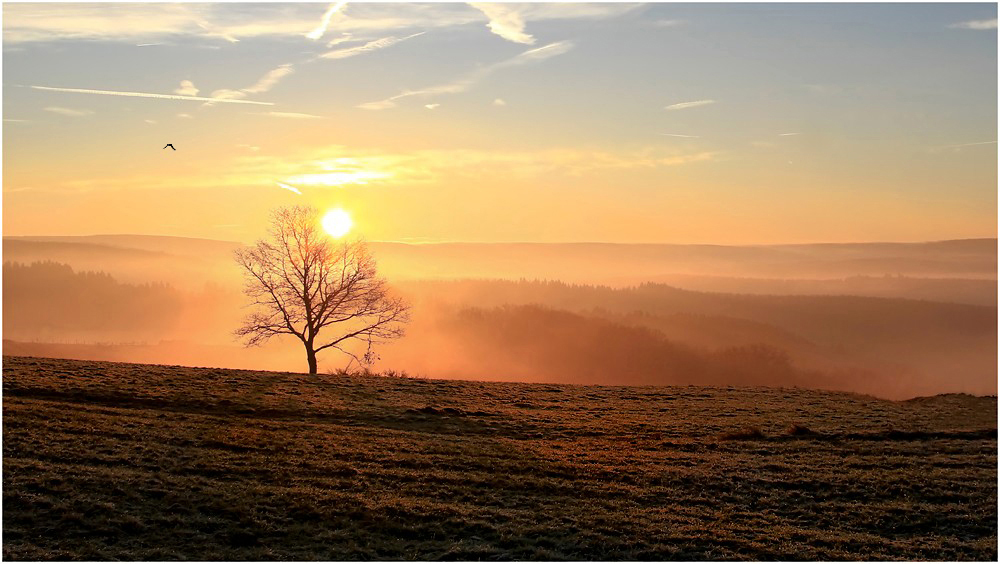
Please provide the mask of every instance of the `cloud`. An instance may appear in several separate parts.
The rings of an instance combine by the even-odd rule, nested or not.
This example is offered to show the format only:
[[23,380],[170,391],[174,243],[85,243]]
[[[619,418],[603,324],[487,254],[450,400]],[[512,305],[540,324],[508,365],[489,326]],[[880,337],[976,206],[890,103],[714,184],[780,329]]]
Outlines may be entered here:
[[282,188],[290,191],[296,194],[301,195],[302,193],[299,189],[295,187],[281,182],[275,181],[275,184]]
[[319,116],[310,114],[303,113],[285,112],[272,112],[261,113],[260,115],[267,115],[273,117],[285,118],[292,119],[324,119],[323,116]]
[[192,119],[193,117],[192,115],[185,113],[178,113],[176,117],[181,118],[188,119]]
[[275,105],[270,102],[266,102],[232,99],[222,99],[201,97],[137,92],[110,91],[102,90],[49,87],[31,85],[29,88],[46,91],[106,95],[150,98],[176,100],[219,102],[251,104],[262,105]]
[[396,37],[392,36],[367,42],[363,45],[359,46],[330,51],[321,55],[320,58],[333,59],[342,59],[389,47],[401,42],[424,34],[426,32],[419,32],[403,37]]
[[997,144],[997,141],[986,141],[966,143],[950,145],[933,148],[932,147],[931,152],[938,152],[947,150],[951,150],[955,152],[960,152],[962,148],[968,147],[988,145],[993,145]]
[[671,27],[676,27],[682,25],[687,22],[683,20],[665,19],[650,21],[650,25],[654,27],[666,28]]
[[478,9],[489,18],[488,28],[495,34],[509,41],[522,44],[535,44],[535,38],[524,32],[525,22],[521,14],[512,5],[506,4],[476,3],[469,4]]
[[236,101],[243,100],[249,94],[254,94],[266,92],[272,88],[284,77],[294,72],[294,66],[291,64],[284,64],[268,72],[257,81],[254,85],[240,90],[224,89],[216,90],[212,92],[212,97],[202,106],[207,107],[213,106],[215,101]]
[[[337,32],[363,34],[405,34],[409,30],[453,28],[483,22],[482,12],[467,5],[455,3],[388,3],[368,2],[352,4],[349,13],[342,9],[324,25],[322,20],[317,27],[315,4],[304,3],[171,3],[161,2],[139,3],[61,3],[25,2],[5,4],[3,14],[3,38],[5,51],[16,43],[75,40],[126,41],[134,44],[165,41],[189,43],[192,39],[222,39],[230,42],[259,37],[303,37],[323,29],[325,34],[336,20]],[[525,21],[537,21],[610,18],[641,9],[642,3],[526,3],[518,6],[518,12]]]
[[274,154],[265,152],[248,153],[215,162],[212,167],[187,176],[151,177],[147,174],[125,176],[77,178],[52,186],[53,190],[89,191],[96,190],[170,189],[181,185],[192,189],[258,186],[279,186],[331,188],[382,184],[390,181],[394,185],[414,185],[440,181],[448,177],[473,177],[484,174],[546,181],[553,175],[580,176],[601,171],[646,169],[650,170],[713,161],[719,153],[706,151],[688,152],[669,147],[655,146],[610,150],[563,148],[517,151],[477,150],[468,149],[432,150],[392,153],[339,146],[327,146]]
[[360,104],[356,107],[363,109],[370,110],[379,110],[391,108],[396,106],[396,103],[391,100],[383,100],[381,101],[371,102]]
[[447,83],[432,86],[417,90],[408,90],[384,100],[360,104],[359,108],[371,110],[379,110],[394,107],[397,100],[413,96],[424,96],[459,93],[467,91],[477,83],[501,69],[519,66],[540,61],[566,53],[573,48],[573,43],[569,41],[560,41],[523,52],[516,56],[478,69]]
[[661,133],[658,135],[680,138],[699,138],[699,136],[687,135],[681,134],[665,133]]
[[3,122],[20,123],[27,123],[31,120],[17,119],[7,118],[3,118]]
[[246,97],[247,93],[241,90],[224,89],[220,89],[212,92],[211,98],[208,99],[212,102],[219,101],[227,101],[240,100]]
[[156,120],[146,119],[143,121],[148,124],[157,124],[158,122]]
[[293,64],[283,64],[267,73],[262,77],[253,85],[243,90],[244,92],[253,94],[267,92],[272,88],[284,77],[294,72]]
[[506,106],[507,104],[504,100],[500,98],[496,98],[493,102],[494,107],[495,106]]
[[199,91],[190,80],[181,80],[180,87],[174,90],[174,93],[185,96],[193,96],[197,95]]
[[795,132],[792,132],[788,133],[781,133],[777,135],[782,137],[789,136],[796,136],[801,135],[801,133]]
[[685,102],[669,105],[664,108],[667,110],[679,110],[691,108],[704,106],[716,103],[716,100],[699,100],[697,101]]
[[354,39],[352,34],[348,33],[344,33],[341,37],[330,40],[327,44],[327,47],[331,47],[339,44],[356,41],[361,41],[358,39]]
[[236,43],[240,40],[228,32],[218,30],[216,26],[203,20],[196,20],[195,24],[206,32],[204,35],[205,37],[220,38],[231,43]]
[[441,105],[438,103],[434,103],[432,104],[426,104],[424,107],[431,110],[435,109]]
[[993,19],[991,20],[975,20],[952,24],[948,27],[953,28],[975,30],[990,30],[998,28],[998,19]]
[[341,1],[331,4],[323,16],[320,25],[305,35],[308,39],[316,40],[320,39],[327,29],[333,15],[337,12],[346,4],[346,0],[341,0]]
[[50,112],[62,115],[74,117],[80,117],[94,114],[94,111],[90,110],[80,110],[69,108],[52,106],[48,107],[45,107],[44,110]]

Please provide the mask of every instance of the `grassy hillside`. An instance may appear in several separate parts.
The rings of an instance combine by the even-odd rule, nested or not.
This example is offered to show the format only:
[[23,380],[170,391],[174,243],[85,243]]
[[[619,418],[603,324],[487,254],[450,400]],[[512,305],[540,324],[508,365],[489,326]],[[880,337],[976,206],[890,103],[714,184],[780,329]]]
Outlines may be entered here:
[[997,399],[955,395],[896,402],[849,394],[785,389],[674,387],[602,387],[344,377],[3,357],[4,559],[114,559],[143,560],[566,559],[995,560],[997,556]]

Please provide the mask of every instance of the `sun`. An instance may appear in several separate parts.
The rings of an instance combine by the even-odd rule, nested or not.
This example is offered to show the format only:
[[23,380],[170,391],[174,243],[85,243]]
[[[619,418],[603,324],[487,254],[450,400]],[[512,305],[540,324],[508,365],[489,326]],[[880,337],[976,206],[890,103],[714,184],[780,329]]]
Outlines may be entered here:
[[327,233],[333,237],[338,238],[342,237],[350,231],[353,225],[353,222],[349,214],[343,209],[338,208],[329,211],[324,215],[321,221],[322,226]]

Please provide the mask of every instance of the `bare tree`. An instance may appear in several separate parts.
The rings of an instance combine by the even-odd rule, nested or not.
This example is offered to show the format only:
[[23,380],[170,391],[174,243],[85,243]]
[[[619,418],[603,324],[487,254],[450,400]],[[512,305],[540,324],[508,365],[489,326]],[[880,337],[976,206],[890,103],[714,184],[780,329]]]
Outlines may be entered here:
[[[372,345],[403,336],[410,308],[401,298],[392,296],[384,279],[378,277],[375,262],[362,241],[336,241],[322,231],[316,208],[297,206],[275,210],[267,240],[260,240],[252,247],[237,250],[234,257],[244,271],[246,283],[244,291],[251,299],[255,310],[234,333],[249,347],[261,344],[276,335],[295,335],[305,346],[310,374],[317,374],[317,353],[329,348],[336,349],[367,365],[375,358]],[[353,352],[348,345],[360,342],[366,344],[365,353]]]

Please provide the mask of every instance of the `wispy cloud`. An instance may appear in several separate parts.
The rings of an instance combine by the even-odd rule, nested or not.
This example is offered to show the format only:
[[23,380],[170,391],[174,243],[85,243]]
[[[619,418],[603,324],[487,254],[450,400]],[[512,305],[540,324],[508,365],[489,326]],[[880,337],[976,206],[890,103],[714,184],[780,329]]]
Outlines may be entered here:
[[120,96],[192,101],[238,103],[247,104],[266,105],[270,106],[275,104],[270,102],[230,99],[222,99],[192,96],[176,95],[138,92],[116,91],[86,89],[68,88],[50,87],[33,85],[28,88],[45,91]]
[[320,58],[333,59],[341,59],[350,57],[389,47],[404,41],[424,34],[426,32],[419,32],[403,37],[396,37],[392,36],[367,42],[363,45],[335,50],[320,55]]
[[174,90],[174,93],[179,95],[186,96],[193,96],[198,95],[199,89],[195,87],[192,81],[188,80],[181,80],[180,87]]
[[164,45],[164,43],[139,43],[141,44],[136,44],[137,47],[141,47],[158,46]]
[[680,138],[699,138],[699,136],[681,134],[665,133],[661,133],[658,135]]
[[357,107],[362,109],[371,110],[380,110],[395,107],[395,102],[390,99],[385,100],[363,103],[358,105]]
[[426,104],[424,107],[431,110],[438,108],[441,105],[438,103],[433,103],[431,104]]
[[284,77],[294,72],[294,65],[290,64],[283,64],[276,68],[269,71],[258,80],[254,85],[240,90],[224,89],[220,89],[212,92],[212,96],[204,106],[211,106],[217,101],[241,101],[250,94],[264,93],[268,91],[272,88]]
[[215,37],[223,39],[231,43],[236,43],[240,40],[230,33],[223,30],[219,30],[216,26],[204,20],[196,20],[195,24],[207,33],[203,34],[207,37]]
[[[349,11],[342,8],[328,15],[330,7],[317,26],[315,3],[256,3],[251,10],[244,4],[230,2],[208,3],[61,3],[56,11],[50,3],[6,3],[3,14],[3,38],[5,51],[15,44],[27,42],[77,40],[124,41],[149,44],[165,40],[222,39],[230,42],[257,37],[300,37],[314,35],[319,39],[336,23],[337,32],[363,34],[406,34],[407,30],[448,28],[482,23],[483,13],[467,5],[455,3],[387,3],[367,2],[352,4]],[[640,9],[640,3],[523,3],[516,8],[520,17],[529,22],[559,20],[611,18]]]
[[495,34],[505,39],[516,43],[527,44],[534,44],[535,38],[525,32],[525,22],[523,16],[514,5],[508,4],[478,3],[470,3],[470,5],[478,9],[489,18],[488,28]]
[[72,117],[80,117],[94,114],[94,111],[85,109],[81,110],[69,108],[53,106],[45,107],[44,110],[49,112]]
[[361,39],[355,39],[351,33],[344,33],[341,37],[335,38],[331,40],[327,43],[327,47],[332,47],[336,45],[344,43],[357,41],[361,41]]
[[292,119],[323,119],[323,116],[321,116],[303,113],[287,112],[275,112],[273,111],[260,114],[261,115],[265,115],[273,117]]
[[244,92],[252,94],[267,92],[277,84],[284,77],[294,72],[293,64],[284,64],[268,72],[253,85],[243,90]]
[[953,28],[975,30],[990,30],[998,28],[998,19],[992,19],[990,20],[974,20],[952,24],[948,27]]
[[299,189],[295,187],[281,182],[275,181],[276,185],[286,190],[288,190],[296,194],[301,195],[303,194]]
[[650,22],[650,26],[663,28],[676,27],[682,25],[687,22],[683,20],[669,19],[661,19]]
[[493,105],[496,106],[505,106],[507,105],[506,101],[500,98],[496,98],[495,100],[494,98]]
[[310,39],[315,40],[320,39],[326,31],[333,15],[339,11],[346,4],[346,0],[341,0],[341,1],[331,4],[324,14],[320,23],[317,27],[304,36]]
[[997,141],[986,141],[956,144],[932,148],[931,151],[936,152],[951,150],[957,152],[961,151],[962,148],[987,145],[996,145]]
[[797,136],[802,134],[798,132],[790,132],[788,133],[779,133],[778,136],[783,136],[781,137],[790,136]]
[[193,117],[192,115],[185,113],[178,113],[175,117],[187,119],[192,119]]
[[5,118],[4,117],[3,122],[18,123],[28,123],[30,120],[19,119]]
[[432,86],[418,90],[409,90],[383,100],[361,104],[359,108],[371,110],[380,110],[394,107],[397,100],[413,96],[424,96],[461,93],[467,91],[479,82],[501,69],[519,66],[548,59],[565,53],[573,49],[573,43],[569,41],[560,41],[526,51],[514,57],[478,69],[447,83]]
[[678,110],[700,107],[716,103],[716,100],[705,99],[707,100],[699,100],[695,101],[678,103],[666,106],[665,109],[673,111]]
[[414,185],[437,182],[458,175],[463,177],[471,173],[531,179],[547,179],[555,174],[575,177],[603,170],[633,170],[692,165],[714,161],[720,153],[708,151],[685,151],[663,146],[640,147],[631,149],[599,150],[567,148],[515,151],[457,149],[387,153],[340,146],[329,146],[276,154],[262,152],[248,153],[215,163],[214,168],[183,177],[150,177],[146,175],[76,178],[51,187],[55,190],[89,191],[146,188],[172,188],[181,185],[190,188],[234,186],[275,186],[292,191],[287,186],[302,191],[302,187],[333,188],[389,183]]

